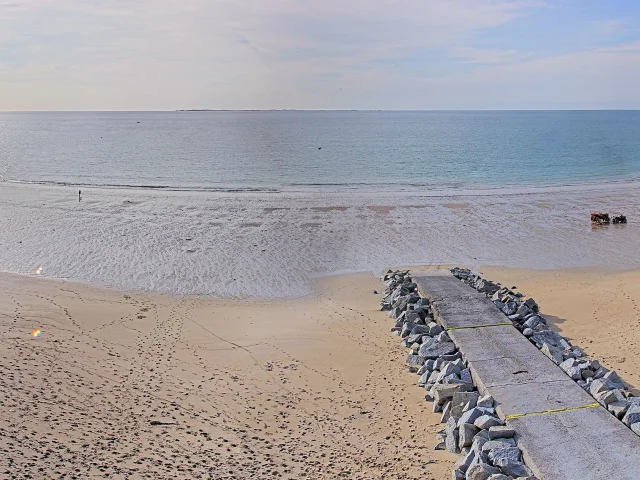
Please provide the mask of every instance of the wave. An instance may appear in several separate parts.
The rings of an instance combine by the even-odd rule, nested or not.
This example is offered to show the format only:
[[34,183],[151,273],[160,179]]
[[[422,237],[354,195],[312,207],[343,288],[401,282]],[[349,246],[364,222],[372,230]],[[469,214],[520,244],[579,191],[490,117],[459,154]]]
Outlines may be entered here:
[[6,183],[32,185],[40,185],[62,187],[98,188],[113,189],[132,189],[151,190],[174,191],[214,192],[237,193],[251,192],[278,193],[280,189],[264,187],[224,187],[212,186],[208,187],[192,186],[168,185],[138,184],[94,183],[67,182],[59,181],[33,180],[0,179]]
[[212,186],[111,183],[64,181],[7,179],[0,176],[0,182],[15,184],[61,187],[115,189],[124,189],[160,191],[225,193],[262,193],[275,194],[279,193],[322,192],[351,193],[357,192],[366,193],[415,193],[424,196],[476,196],[536,193],[569,190],[579,188],[598,188],[606,189],[615,186],[637,186],[640,182],[640,177],[633,177],[622,179],[604,179],[559,183],[510,185],[506,184],[498,186],[479,186],[469,185],[462,182],[435,185],[421,182],[383,183],[352,182],[348,183],[290,183],[278,187],[270,186]]
[[[281,194],[172,194],[159,190],[88,189],[81,204],[72,188],[5,184],[0,185],[1,229],[0,270],[21,273],[39,272],[44,277],[80,280],[117,288],[191,295],[210,294],[232,298],[245,297],[275,298],[307,295],[313,291],[311,279],[321,275],[366,270],[380,273],[385,267],[402,265],[461,264],[478,268],[484,265],[503,265],[516,268],[571,268],[576,267],[637,268],[640,264],[640,251],[636,248],[640,224],[633,214],[640,207],[640,188],[625,188],[619,183],[606,185],[607,190],[585,186],[557,188],[561,193],[541,193],[539,189],[527,194],[520,188],[473,193],[473,197],[446,194],[384,193],[375,189],[369,192]],[[629,225],[591,230],[588,213],[595,208],[629,215]]]

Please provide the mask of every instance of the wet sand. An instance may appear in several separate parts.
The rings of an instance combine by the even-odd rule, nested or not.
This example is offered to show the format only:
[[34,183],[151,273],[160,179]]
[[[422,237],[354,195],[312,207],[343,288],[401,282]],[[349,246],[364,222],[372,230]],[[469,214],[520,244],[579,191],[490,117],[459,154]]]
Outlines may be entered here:
[[[403,366],[406,353],[390,330],[389,318],[379,310],[380,281],[368,273],[328,278],[317,283],[317,295],[303,299],[272,302],[219,300],[206,297],[176,297],[124,292],[38,278],[1,274],[0,285],[0,477],[9,479],[38,478],[184,479],[201,478],[230,479],[300,478],[321,479],[448,479],[456,456],[434,449],[440,416],[432,414],[414,375]],[[38,328],[44,332],[36,339],[30,334]]]
[[[312,278],[349,272],[378,272],[391,265],[419,265],[460,264],[469,266],[494,265],[528,269],[579,268],[591,265],[606,268],[640,268],[640,223],[633,212],[640,211],[640,182],[571,187],[462,192],[418,190],[409,192],[300,190],[275,193],[215,193],[137,189],[82,188],[83,200],[78,202],[76,188],[4,183],[0,191],[0,269],[28,275],[40,268],[43,277],[73,279],[128,290],[241,298],[295,298],[312,293]],[[626,212],[630,223],[592,229],[590,211]]]

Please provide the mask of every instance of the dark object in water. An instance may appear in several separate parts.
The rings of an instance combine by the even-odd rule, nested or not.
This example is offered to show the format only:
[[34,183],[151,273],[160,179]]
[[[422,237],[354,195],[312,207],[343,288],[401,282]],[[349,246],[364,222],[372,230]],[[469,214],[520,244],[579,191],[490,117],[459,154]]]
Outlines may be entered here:
[[591,222],[600,225],[605,224],[609,224],[610,222],[610,218],[608,213],[591,212]]
[[622,215],[618,215],[620,216],[614,216],[612,220],[612,223],[615,224],[625,224],[627,223],[627,219],[626,216]]

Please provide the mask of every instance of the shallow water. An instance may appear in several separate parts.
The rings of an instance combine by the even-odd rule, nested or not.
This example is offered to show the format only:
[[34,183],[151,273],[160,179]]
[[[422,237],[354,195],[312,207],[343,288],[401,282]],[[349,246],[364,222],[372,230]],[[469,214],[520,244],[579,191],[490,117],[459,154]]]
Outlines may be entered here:
[[[388,266],[430,264],[500,265],[528,268],[598,266],[623,269],[640,267],[640,232],[637,217],[640,205],[640,189],[638,183],[629,183],[513,191],[476,191],[471,195],[395,194],[375,192],[239,193],[181,192],[134,189],[83,189],[83,201],[78,203],[77,188],[3,183],[0,187],[0,270],[31,274],[42,265],[42,276],[97,282],[121,288],[192,294],[233,296],[283,297],[309,294],[311,277],[339,272],[369,270],[377,272]],[[626,225],[592,229],[588,217],[592,209],[626,213],[631,221]]]
[[194,190],[290,190],[340,186],[346,189],[407,190],[429,191],[570,184],[640,178],[640,111],[412,112],[320,112],[309,112],[10,113],[0,115],[0,178],[16,181],[78,184],[82,186],[137,186]]
[[[117,287],[177,293],[272,297],[309,294],[311,277],[339,272],[378,270],[391,265],[430,264],[500,265],[531,268],[590,266],[633,268],[640,266],[638,223],[639,185],[632,180],[640,175],[640,112],[217,112],[0,114],[0,187],[0,270],[31,274],[41,267],[43,276],[98,282]],[[596,208],[629,215],[630,225],[591,230],[588,213]]]

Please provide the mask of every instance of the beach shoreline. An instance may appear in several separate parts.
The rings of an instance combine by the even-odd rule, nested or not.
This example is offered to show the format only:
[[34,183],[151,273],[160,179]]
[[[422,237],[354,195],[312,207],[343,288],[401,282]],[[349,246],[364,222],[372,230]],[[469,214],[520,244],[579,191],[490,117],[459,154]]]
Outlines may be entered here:
[[[0,265],[4,271],[29,274],[39,270],[44,277],[81,280],[131,291],[213,295],[230,298],[294,298],[311,294],[313,278],[344,272],[379,271],[389,265],[462,264],[476,268],[484,264],[531,269],[551,269],[593,266],[617,269],[640,268],[640,251],[636,248],[639,224],[632,213],[640,208],[640,190],[636,188],[567,191],[552,193],[433,197],[410,194],[307,194],[220,195],[203,193],[83,189],[82,201],[78,201],[77,189],[26,185],[4,185],[0,192],[0,221],[5,227],[0,237]],[[630,223],[592,229],[589,212],[595,210],[627,214]],[[617,254],[611,256],[611,245],[616,244]]]
[[242,195],[267,198],[279,195],[297,197],[329,195],[347,198],[364,195],[382,195],[388,197],[403,197],[410,195],[420,198],[443,198],[486,197],[507,195],[522,196],[541,194],[580,192],[587,188],[591,190],[607,192],[616,189],[637,189],[640,184],[640,177],[630,176],[626,178],[614,179],[604,179],[556,184],[529,185],[493,187],[436,187],[429,185],[413,184],[409,183],[404,185],[387,183],[376,185],[327,184],[305,185],[252,186],[242,185],[227,187],[217,186],[205,187],[170,185],[118,184],[97,184],[77,182],[35,181],[7,179],[0,178],[0,184],[21,188],[52,189],[75,189],[80,188],[98,193],[119,190],[134,195],[136,191],[145,194],[153,193],[175,195],[207,195],[221,198]]

